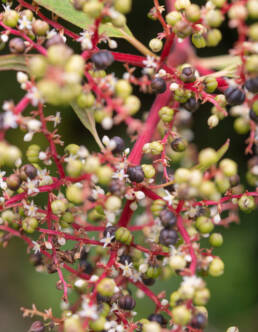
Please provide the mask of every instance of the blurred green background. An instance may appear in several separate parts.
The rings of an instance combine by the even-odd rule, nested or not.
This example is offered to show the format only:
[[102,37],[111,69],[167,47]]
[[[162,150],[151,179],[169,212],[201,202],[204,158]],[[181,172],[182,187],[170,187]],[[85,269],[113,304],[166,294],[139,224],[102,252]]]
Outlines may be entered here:
[[[206,328],[208,332],[224,332],[228,326],[237,325],[241,332],[258,332],[258,301],[257,272],[258,246],[257,242],[258,226],[257,222],[258,214],[254,213],[250,215],[241,215],[241,225],[232,225],[229,229],[221,230],[224,236],[224,244],[222,248],[216,250],[216,254],[220,255],[224,261],[226,266],[224,275],[217,279],[208,278],[207,282],[211,290],[212,297],[208,305],[210,326]],[[58,314],[60,309],[61,292],[56,289],[57,276],[37,273],[29,262],[25,246],[21,240],[16,239],[11,241],[6,249],[0,249],[0,259],[1,263],[0,278],[0,331],[7,332],[22,332],[27,330],[31,323],[30,319],[23,319],[20,310],[20,306],[29,307],[34,303],[42,310],[52,306],[54,313]],[[244,180],[247,158],[244,154],[244,142],[247,137],[236,135],[232,128],[232,118],[226,119],[216,128],[211,131],[207,128],[207,119],[210,113],[210,107],[206,105],[194,114],[194,127],[195,141],[200,149],[207,146],[220,147],[229,136],[232,144],[227,156],[234,158],[238,163]],[[134,0],[133,13],[128,16],[128,24],[138,39],[147,44],[161,29],[159,23],[147,19],[147,12],[152,6],[152,0]],[[65,144],[71,143],[84,144],[91,150],[96,148],[93,140],[70,109],[61,109],[63,121],[60,130]],[[16,82],[14,73],[1,72],[0,102],[11,99],[17,102],[23,94]],[[200,56],[206,56],[225,53],[233,44],[236,38],[235,32],[227,29],[226,24],[223,24],[223,42],[215,49],[208,49],[200,52]],[[152,314],[153,306],[148,299],[139,300],[136,310],[140,316]],[[166,287],[169,295],[177,286],[179,281],[175,278],[168,282],[161,282],[152,287],[157,293]],[[15,130],[8,134],[10,141],[24,148],[28,145],[22,141],[23,134]],[[142,111],[147,111],[154,97],[142,96],[143,106]],[[123,125],[114,129],[107,135],[118,134],[124,136],[125,129]],[[135,51],[124,42],[119,41],[120,51],[133,52]],[[122,65],[116,64],[114,69],[119,75],[122,71]],[[34,141],[43,144],[47,144],[42,138],[36,136]],[[47,112],[54,114],[58,110],[50,107]],[[105,133],[99,128],[101,136]]]

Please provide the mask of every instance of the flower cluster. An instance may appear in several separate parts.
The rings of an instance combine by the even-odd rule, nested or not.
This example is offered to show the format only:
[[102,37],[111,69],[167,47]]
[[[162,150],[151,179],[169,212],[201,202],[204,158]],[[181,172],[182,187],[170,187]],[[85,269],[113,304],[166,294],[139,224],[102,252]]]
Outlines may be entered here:
[[[62,0],[73,16],[82,15],[89,24],[79,35],[47,16],[36,3],[44,6],[44,1],[17,0],[19,4],[5,1],[0,15],[1,35],[1,48],[10,55],[0,56],[3,69],[17,69],[17,80],[25,96],[17,103],[11,100],[4,102],[0,116],[0,236],[1,245],[6,246],[12,237],[20,237],[27,245],[31,261],[38,272],[58,273],[57,288],[63,292],[61,318],[54,317],[51,311],[39,312],[34,305],[31,309],[23,309],[25,316],[41,316],[48,322],[35,321],[29,332],[43,332],[47,326],[66,332],[100,331],[191,332],[203,331],[208,323],[208,312],[206,308],[210,295],[204,276],[220,277],[224,271],[224,262],[213,250],[223,244],[223,238],[216,226],[226,226],[239,220],[238,211],[251,212],[257,207],[258,163],[258,22],[258,0],[239,1],[209,0],[201,7],[186,0],[167,1],[167,11],[155,0],[148,18],[161,22],[162,31],[149,41],[149,49],[134,37],[126,25],[126,15],[132,8],[132,0]],[[241,182],[237,163],[225,156],[230,146],[229,138],[217,151],[209,146],[200,151],[193,141],[192,121],[193,115],[204,102],[212,104],[207,124],[212,130],[229,115],[235,117],[234,128],[240,135],[250,133],[247,141],[246,154],[255,154],[248,161],[246,178],[252,190],[248,191]],[[94,138],[100,149],[90,152],[90,146],[72,143],[65,146],[57,130],[65,113],[63,106],[71,107]],[[229,55],[212,59],[197,58],[193,48],[215,47],[222,38],[220,27],[227,15],[229,27],[238,31],[238,39]],[[179,288],[170,294],[163,291],[156,295],[150,288],[157,280],[172,279],[176,274],[182,278]],[[136,140],[133,146],[123,136],[99,137],[97,128],[100,124],[106,131],[122,122],[126,124],[129,137]],[[155,304],[155,310],[146,318],[136,318],[135,305],[145,295]],[[26,151],[22,151],[15,145],[10,145],[6,139],[6,131],[21,129],[24,133],[24,140],[28,145]],[[153,105],[142,121],[133,116],[141,110],[141,101],[137,91],[156,96]],[[142,56],[112,51],[119,46],[113,35],[123,37],[141,52]],[[121,78],[109,70],[114,61],[123,62],[125,71]],[[48,143],[47,149],[33,143],[34,135],[44,136]],[[43,107],[49,104],[61,108],[56,114],[46,115]],[[78,43],[82,50],[77,53],[71,48],[71,40]],[[70,295],[72,291],[78,293],[78,302],[71,304]],[[200,241],[205,237],[210,241],[208,247],[201,247]],[[230,327],[227,332],[238,332],[237,327]],[[138,288],[134,295],[131,291],[130,284]],[[64,278],[63,270],[69,271],[69,278]],[[221,62],[226,63],[218,70],[214,70]],[[65,18],[53,8],[53,13]]]

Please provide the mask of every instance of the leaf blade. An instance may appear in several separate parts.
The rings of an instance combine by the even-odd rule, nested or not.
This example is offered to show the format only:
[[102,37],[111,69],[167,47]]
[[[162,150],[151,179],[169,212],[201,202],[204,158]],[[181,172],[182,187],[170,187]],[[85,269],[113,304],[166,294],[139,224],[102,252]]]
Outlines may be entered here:
[[1,55],[0,58],[0,71],[6,71],[10,70],[23,71],[27,72],[26,61],[26,59],[24,55]]
[[[93,23],[94,21],[81,11],[75,10],[69,0],[33,0],[41,6],[49,10],[54,13],[58,16],[67,21],[83,29],[85,29]],[[115,27],[110,23],[104,23],[106,24],[101,24],[100,29],[100,33],[106,33],[109,37],[120,38],[125,38],[125,36],[121,30],[121,29]],[[124,30],[125,34],[133,36],[127,25]]]

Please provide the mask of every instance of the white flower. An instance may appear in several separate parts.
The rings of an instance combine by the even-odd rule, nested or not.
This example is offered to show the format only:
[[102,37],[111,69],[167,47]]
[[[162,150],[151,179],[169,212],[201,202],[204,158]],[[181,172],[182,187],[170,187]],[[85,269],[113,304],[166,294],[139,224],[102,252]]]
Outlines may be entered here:
[[93,319],[97,319],[98,317],[97,310],[97,306],[95,305],[89,305],[89,303],[84,299],[82,303],[82,310],[78,312],[81,317],[87,317]]
[[118,45],[116,41],[111,39],[109,39],[108,42],[109,47],[112,49],[118,48],[117,47]]
[[93,48],[93,44],[92,43],[91,38],[93,34],[94,33],[87,30],[84,30],[84,31],[80,33],[80,37],[76,40],[81,43],[81,46],[83,50],[91,50]]
[[38,90],[34,85],[27,94],[27,96],[30,100],[33,106],[36,106],[40,103],[38,102],[43,102],[43,99],[42,99],[40,94]]
[[147,55],[147,59],[143,61],[143,65],[144,63],[145,67],[150,68],[155,68],[157,67],[157,63],[155,62],[155,58],[151,56]]
[[91,197],[92,195],[93,199],[97,200],[99,196],[99,195],[103,195],[105,194],[104,190],[100,187],[99,186],[95,186],[95,187],[92,191]]
[[183,282],[182,280],[181,286],[186,287],[191,287],[195,289],[198,288],[202,288],[204,285],[204,281],[200,278],[194,275],[189,277],[188,276],[184,277],[183,278]]
[[163,69],[158,70],[160,71],[154,76],[157,77],[162,77],[166,76],[167,72]]
[[9,37],[6,33],[4,33],[1,35],[1,39],[3,43],[6,43],[8,41]]
[[5,128],[17,128],[18,124],[17,123],[17,116],[11,111],[6,111],[4,114],[4,118],[3,123]]
[[174,82],[175,83],[171,83],[169,89],[172,91],[174,91],[178,89],[179,87],[179,85],[178,84]]
[[110,139],[109,137],[105,135],[104,137],[103,135],[102,141],[105,146],[110,150],[114,150],[112,149],[116,148],[116,144],[114,140]]
[[104,212],[108,222],[112,223],[113,225],[114,223],[116,218],[116,214],[112,212],[105,210]]
[[80,146],[79,150],[77,154],[79,158],[84,159],[88,157],[89,156],[89,152],[87,148],[84,146]]
[[141,277],[141,273],[135,270],[133,270],[133,274],[130,279],[131,279],[135,282],[142,281]]
[[123,273],[122,275],[126,277],[130,277],[132,276],[132,272],[133,264],[132,262],[128,264],[128,261],[125,261],[125,264],[119,264],[120,269],[124,272]]
[[144,192],[140,191],[136,191],[135,193],[135,197],[139,200],[141,200],[145,198],[145,196]]
[[0,188],[4,190],[7,188],[7,185],[3,178],[5,176],[6,172],[2,171],[0,171]]
[[16,76],[17,80],[20,84],[26,83],[28,80],[28,75],[23,72],[19,71]]
[[174,196],[170,194],[170,192],[166,190],[165,191],[167,195],[162,198],[169,203],[168,204],[168,205],[172,205],[174,200]]
[[52,249],[52,245],[50,241],[45,241],[45,244],[44,242],[46,249],[52,250],[50,249]]
[[32,180],[28,179],[27,184],[27,189],[28,195],[30,195],[34,193],[38,193],[39,191],[38,187],[37,189],[38,185],[38,181],[36,180]]
[[101,122],[101,127],[102,125],[103,129],[108,130],[112,128],[113,124],[113,119],[110,117],[105,117]]
[[66,244],[66,239],[63,237],[58,237],[58,242],[60,246],[62,246]]
[[6,101],[4,102],[2,107],[4,111],[12,111],[12,110],[14,107],[14,105],[12,101]]
[[53,117],[52,118],[53,123],[54,121],[54,127],[55,127],[61,123],[61,117],[60,112],[57,112],[55,116]]
[[18,21],[19,25],[18,24],[18,29],[23,30],[23,29],[30,30],[32,29],[32,22],[29,20],[28,19],[25,14],[24,16],[23,14],[22,19],[21,17]]
[[113,172],[112,178],[117,179],[122,181],[128,177],[128,175],[126,174],[124,169],[120,169],[120,170],[114,173]]
[[38,131],[41,127],[41,122],[38,120],[34,119],[30,119],[27,123],[27,127],[29,131]]
[[112,235],[108,232],[106,236],[107,237],[105,237],[99,241],[102,243],[104,243],[104,247],[103,245],[104,248],[111,244],[112,240],[115,238],[114,235]]
[[24,136],[24,141],[27,142],[31,141],[33,137],[34,133],[34,132],[31,131],[31,132],[26,133]]
[[40,253],[40,244],[39,246],[38,242],[34,241],[32,241],[33,245],[34,245],[32,249],[34,253],[35,254]]
[[37,208],[34,204],[34,201],[32,201],[28,204],[25,203],[24,206],[27,211],[27,215],[31,217],[34,217],[35,216],[37,212]]

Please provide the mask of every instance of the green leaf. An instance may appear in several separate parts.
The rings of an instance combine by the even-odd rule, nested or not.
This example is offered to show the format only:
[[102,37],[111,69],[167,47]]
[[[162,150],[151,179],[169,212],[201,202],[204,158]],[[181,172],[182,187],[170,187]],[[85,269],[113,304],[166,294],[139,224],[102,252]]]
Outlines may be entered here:
[[73,109],[82,123],[90,132],[94,138],[96,142],[99,146],[101,150],[104,150],[104,147],[99,137],[96,129],[96,125],[93,111],[85,109],[81,109],[77,104],[76,102],[72,102],[71,105]]
[[26,59],[24,55],[1,55],[0,58],[0,71],[14,70],[19,71],[27,71],[26,63]]
[[[34,0],[35,2],[49,10],[53,13],[67,21],[83,29],[87,29],[89,26],[93,24],[94,20],[81,11],[76,11],[69,0]],[[106,33],[109,37],[124,38],[128,35],[132,36],[131,32],[127,26],[123,29],[118,28],[114,27],[111,23],[104,23],[106,24],[101,24],[100,29],[100,33]]]

